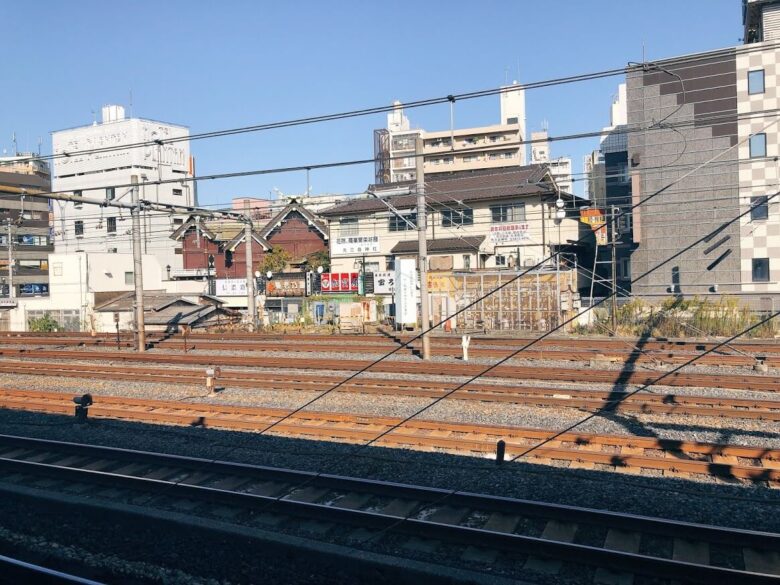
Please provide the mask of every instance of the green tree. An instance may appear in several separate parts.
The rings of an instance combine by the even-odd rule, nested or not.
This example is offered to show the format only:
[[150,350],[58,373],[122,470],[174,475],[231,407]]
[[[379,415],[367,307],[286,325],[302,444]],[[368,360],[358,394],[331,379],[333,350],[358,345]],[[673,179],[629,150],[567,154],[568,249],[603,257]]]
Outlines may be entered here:
[[320,250],[307,256],[303,266],[303,271],[316,271],[319,266],[322,266],[324,272],[328,272],[330,268],[330,262],[329,255],[327,250]]
[[29,329],[33,332],[55,332],[61,329],[60,325],[49,313],[45,313],[43,317],[35,318],[31,318],[28,322]]
[[287,267],[292,258],[289,252],[279,246],[273,246],[271,250],[264,255],[262,262],[258,265],[258,269],[263,273],[270,271],[273,273],[283,272]]

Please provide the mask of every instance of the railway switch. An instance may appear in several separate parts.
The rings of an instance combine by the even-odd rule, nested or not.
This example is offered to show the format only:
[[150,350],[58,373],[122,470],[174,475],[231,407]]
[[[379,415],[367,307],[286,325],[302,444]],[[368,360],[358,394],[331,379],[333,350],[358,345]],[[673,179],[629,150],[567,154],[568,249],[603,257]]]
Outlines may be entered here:
[[216,380],[219,376],[221,372],[220,367],[210,367],[206,369],[206,387],[207,391],[211,393],[215,391]]
[[75,417],[78,423],[87,423],[88,409],[93,403],[92,395],[87,393],[81,396],[75,396],[72,401],[76,404],[75,411]]

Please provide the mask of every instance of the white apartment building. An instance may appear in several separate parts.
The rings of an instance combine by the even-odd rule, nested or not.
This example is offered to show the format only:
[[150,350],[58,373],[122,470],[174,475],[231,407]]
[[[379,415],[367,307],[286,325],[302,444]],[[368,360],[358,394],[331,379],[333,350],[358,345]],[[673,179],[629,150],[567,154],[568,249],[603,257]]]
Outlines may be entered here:
[[572,162],[570,158],[566,157],[551,158],[549,136],[547,130],[540,131],[531,133],[531,156],[529,164],[541,164],[548,165],[558,188],[562,191],[568,193],[572,193]]
[[[187,127],[138,118],[126,118],[123,106],[108,105],[102,108],[102,122],[52,133],[53,154],[66,156],[53,159],[53,189],[81,195],[88,198],[131,202],[130,189],[115,186],[130,184],[133,174],[139,177],[140,198],[154,202],[191,206],[197,205],[196,196],[192,183],[193,167],[188,141],[164,142],[165,140],[189,137],[189,131]],[[55,202],[53,232],[55,252],[131,253],[132,249],[131,220],[128,210],[67,202]],[[168,265],[175,269],[182,267],[181,245],[168,237],[182,223],[183,218],[151,211],[142,214],[142,253],[155,256],[163,266]],[[107,147],[120,147],[116,150],[90,153],[89,151]],[[129,148],[131,144],[155,142],[161,143]]]
[[433,132],[412,128],[400,102],[394,102],[394,109],[387,117],[387,129],[375,130],[376,184],[384,184],[411,181],[416,179],[415,142],[418,137],[423,138],[424,168],[426,176],[462,171],[524,166],[526,158],[525,137],[525,102],[524,89],[516,84],[511,86],[505,86],[500,94],[500,119],[498,124],[462,129],[452,129]]

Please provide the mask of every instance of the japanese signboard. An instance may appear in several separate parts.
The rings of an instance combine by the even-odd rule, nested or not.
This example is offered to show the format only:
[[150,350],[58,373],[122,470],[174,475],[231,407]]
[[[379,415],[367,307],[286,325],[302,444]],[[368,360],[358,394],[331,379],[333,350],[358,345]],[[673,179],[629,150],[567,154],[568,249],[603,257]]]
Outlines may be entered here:
[[393,294],[395,291],[395,272],[392,271],[373,272],[374,288],[374,294]]
[[417,320],[417,282],[416,259],[400,259],[396,261],[395,280],[395,295],[396,323],[401,324],[415,324]]
[[500,244],[511,243],[530,240],[529,223],[514,223],[512,224],[506,224],[494,225],[490,227],[490,241],[495,244]]
[[216,279],[216,296],[246,296],[247,292],[246,285],[246,279]]
[[323,293],[348,292],[357,293],[359,288],[359,274],[355,272],[353,273],[323,273],[321,277],[321,290]]
[[301,297],[306,295],[306,276],[303,272],[299,274],[291,275],[280,274],[272,276],[272,279],[266,281],[266,294],[270,297],[284,297],[288,296]]
[[601,209],[595,208],[588,208],[580,210],[580,221],[591,226],[595,236],[597,245],[603,246],[607,244],[608,238],[605,216]]
[[334,239],[331,245],[331,256],[359,254],[374,253],[379,253],[380,249],[378,236],[364,236],[356,235],[354,236],[348,236],[338,237]]

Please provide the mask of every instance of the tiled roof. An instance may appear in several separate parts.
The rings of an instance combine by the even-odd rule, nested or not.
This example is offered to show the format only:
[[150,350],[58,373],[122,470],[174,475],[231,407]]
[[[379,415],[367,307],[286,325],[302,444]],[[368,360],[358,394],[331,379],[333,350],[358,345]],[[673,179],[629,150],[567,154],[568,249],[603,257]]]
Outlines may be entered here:
[[[427,240],[427,250],[429,254],[440,254],[456,252],[469,252],[473,253],[479,250],[480,246],[485,239],[485,236],[466,236],[459,238],[444,238],[431,240]],[[406,240],[397,243],[391,250],[391,254],[416,254],[418,250],[418,240]]]
[[[549,193],[553,193],[554,189],[548,178],[548,168],[542,165],[531,165],[507,170],[496,169],[491,172],[462,172],[449,175],[432,175],[426,178],[426,202],[434,206],[438,204],[450,205],[456,200],[466,203],[484,200],[493,200],[521,196]],[[362,198],[348,201],[320,212],[323,217],[384,211],[388,208],[376,198]],[[385,199],[397,209],[410,209],[417,205],[416,194],[392,195]],[[377,187],[376,194],[381,197],[381,188]],[[407,184],[387,186],[394,188]]]

